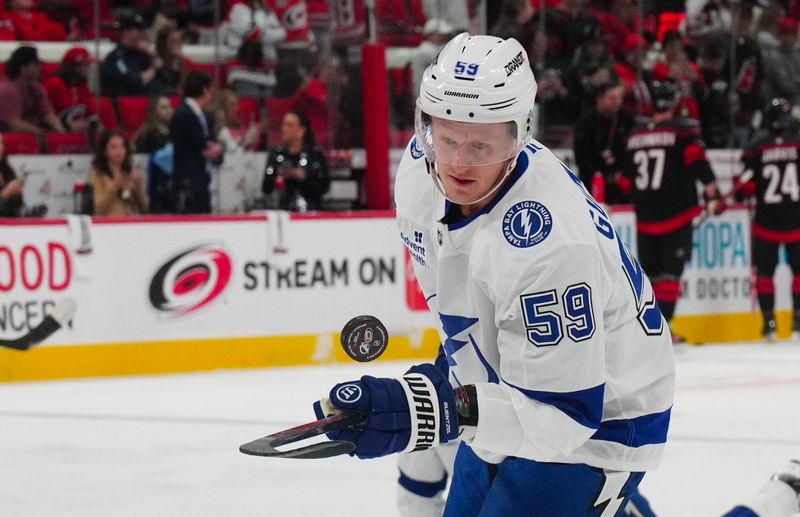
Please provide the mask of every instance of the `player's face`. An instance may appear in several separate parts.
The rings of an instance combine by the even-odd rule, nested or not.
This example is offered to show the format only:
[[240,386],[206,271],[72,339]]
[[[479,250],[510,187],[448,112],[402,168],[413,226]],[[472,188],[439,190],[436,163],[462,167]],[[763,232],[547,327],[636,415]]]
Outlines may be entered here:
[[434,118],[432,124],[432,137],[438,174],[443,184],[446,195],[452,201],[461,205],[470,205],[484,196],[503,178],[510,159],[516,154],[515,139],[511,132],[516,130],[507,123],[496,123],[482,124],[458,122]]

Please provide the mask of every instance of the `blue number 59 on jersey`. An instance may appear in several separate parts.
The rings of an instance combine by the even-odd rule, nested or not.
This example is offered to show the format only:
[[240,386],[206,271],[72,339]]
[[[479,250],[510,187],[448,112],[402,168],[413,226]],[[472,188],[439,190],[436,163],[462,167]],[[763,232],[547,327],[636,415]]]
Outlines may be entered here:
[[592,294],[590,286],[584,282],[566,287],[560,300],[563,307],[563,313],[568,321],[565,326],[560,314],[554,310],[559,304],[559,298],[556,290],[552,290],[520,296],[528,340],[537,347],[557,345],[566,334],[573,342],[580,342],[591,338],[594,333],[596,327],[592,304]]

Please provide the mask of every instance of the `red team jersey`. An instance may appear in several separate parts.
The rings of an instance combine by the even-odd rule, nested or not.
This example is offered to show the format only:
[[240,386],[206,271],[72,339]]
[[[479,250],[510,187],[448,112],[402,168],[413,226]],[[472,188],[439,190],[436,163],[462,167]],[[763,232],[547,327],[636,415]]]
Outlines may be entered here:
[[74,86],[68,86],[60,76],[54,76],[47,79],[44,84],[49,99],[55,112],[66,126],[70,128],[74,127],[74,123],[87,117],[92,96],[86,83]]
[[752,170],[754,175],[750,182],[750,192],[756,196],[756,210],[753,222],[753,234],[762,239],[771,242],[800,242],[800,184],[798,176],[798,168],[800,164],[800,136],[794,135],[789,137],[779,134],[766,133],[756,137],[742,157],[746,170]]
[[690,119],[676,118],[657,123],[637,124],[627,138],[624,173],[633,187],[633,200],[637,216],[637,228],[642,234],[659,235],[670,233],[687,225],[700,212],[696,180],[706,184],[715,179],[706,158],[705,147],[700,136],[700,126]]
[[269,0],[268,3],[275,13],[281,24],[287,32],[287,36],[285,41],[278,44],[279,48],[309,48],[313,41],[313,35],[310,26],[308,12],[305,0]]

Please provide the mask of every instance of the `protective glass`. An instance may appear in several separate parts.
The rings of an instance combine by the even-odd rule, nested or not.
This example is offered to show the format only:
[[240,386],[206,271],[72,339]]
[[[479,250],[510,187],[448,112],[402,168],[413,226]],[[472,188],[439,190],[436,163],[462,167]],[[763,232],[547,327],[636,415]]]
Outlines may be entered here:
[[515,157],[520,153],[526,143],[522,137],[516,122],[483,123],[459,122],[431,116],[417,108],[415,118],[415,130],[418,143],[425,153],[429,161],[439,164],[462,166],[482,166],[500,163]]

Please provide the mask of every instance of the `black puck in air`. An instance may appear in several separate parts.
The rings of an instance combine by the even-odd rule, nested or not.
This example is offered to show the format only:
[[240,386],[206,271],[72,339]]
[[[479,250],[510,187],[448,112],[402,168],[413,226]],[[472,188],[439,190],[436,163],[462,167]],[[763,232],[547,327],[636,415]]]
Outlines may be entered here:
[[379,357],[387,347],[388,341],[388,333],[385,327],[376,317],[369,315],[361,315],[353,318],[346,323],[342,330],[340,340],[345,352],[353,359],[360,362],[369,362]]

